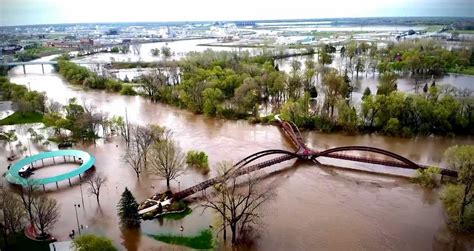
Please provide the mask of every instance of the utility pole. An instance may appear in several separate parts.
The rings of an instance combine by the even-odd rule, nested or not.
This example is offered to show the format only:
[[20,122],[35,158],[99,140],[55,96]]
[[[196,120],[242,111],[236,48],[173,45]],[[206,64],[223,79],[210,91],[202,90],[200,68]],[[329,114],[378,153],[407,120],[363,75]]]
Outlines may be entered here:
[[80,226],[78,217],[77,208],[80,207],[80,204],[74,204],[75,211],[76,215],[77,225],[79,234],[81,234]]

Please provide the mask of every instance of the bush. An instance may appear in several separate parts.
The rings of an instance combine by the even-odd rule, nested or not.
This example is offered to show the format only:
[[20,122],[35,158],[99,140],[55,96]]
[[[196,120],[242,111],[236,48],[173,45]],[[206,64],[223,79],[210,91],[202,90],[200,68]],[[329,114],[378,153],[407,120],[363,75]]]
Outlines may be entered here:
[[413,181],[423,186],[424,187],[432,188],[436,186],[437,184],[436,180],[436,176],[440,174],[441,170],[439,168],[435,167],[430,167],[426,169],[417,169],[416,174],[417,172],[416,176],[412,178]]
[[122,89],[123,88],[122,83],[115,80],[109,79],[107,79],[105,83],[106,89],[110,91],[116,92],[120,92]]
[[323,132],[328,133],[334,131],[335,127],[334,123],[328,118],[317,116],[315,117],[314,118],[314,126],[315,128],[320,130]]
[[187,204],[183,201],[179,200],[181,201],[173,201],[169,206],[169,211],[181,211],[186,209],[187,208]]
[[207,174],[210,171],[208,161],[208,157],[206,153],[204,152],[200,152],[191,150],[187,152],[186,161],[187,164],[197,169],[203,173],[203,174]]
[[128,95],[133,96],[137,95],[137,93],[133,88],[131,85],[122,85],[122,90],[121,88],[120,94],[124,95]]
[[114,247],[114,246],[111,240],[105,237],[93,235],[91,234],[85,234],[76,238],[73,242],[74,248],[75,250],[86,251],[114,251],[118,249]]
[[441,195],[441,199],[447,212],[447,214],[450,220],[450,223],[454,225],[455,226],[459,226],[460,220],[460,211],[462,202],[463,192],[463,185],[457,184],[449,184],[444,187],[444,188]]
[[213,249],[213,235],[211,230],[207,229],[200,232],[199,235],[190,237],[186,236],[177,236],[168,234],[156,235],[150,235],[155,239],[167,243],[176,245],[180,245],[188,247],[195,249]]
[[263,117],[260,117],[261,123],[265,124],[270,123],[276,122],[275,121],[275,115],[271,114]]

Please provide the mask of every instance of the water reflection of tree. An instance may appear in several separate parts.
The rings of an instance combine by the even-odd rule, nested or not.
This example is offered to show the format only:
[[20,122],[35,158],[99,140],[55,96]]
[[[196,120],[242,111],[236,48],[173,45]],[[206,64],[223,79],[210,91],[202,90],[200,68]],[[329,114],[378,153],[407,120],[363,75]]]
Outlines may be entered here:
[[122,242],[121,244],[129,251],[134,251],[138,250],[139,244],[141,240],[141,229],[139,228],[130,228],[132,229],[126,228],[121,228],[121,236]]

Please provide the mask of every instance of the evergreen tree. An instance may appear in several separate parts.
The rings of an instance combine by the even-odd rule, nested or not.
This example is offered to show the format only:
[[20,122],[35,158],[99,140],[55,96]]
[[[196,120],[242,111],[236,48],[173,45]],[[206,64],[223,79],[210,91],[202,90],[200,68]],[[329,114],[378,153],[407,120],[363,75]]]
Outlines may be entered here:
[[426,82],[423,88],[423,92],[426,94],[428,91],[428,86]]
[[369,87],[366,87],[363,93],[362,99],[363,99],[367,96],[371,95],[371,91]]
[[122,194],[121,198],[118,204],[119,214],[122,226],[127,227],[139,227],[140,225],[140,217],[138,213],[138,204],[135,199],[131,192],[130,192],[126,187],[125,190]]

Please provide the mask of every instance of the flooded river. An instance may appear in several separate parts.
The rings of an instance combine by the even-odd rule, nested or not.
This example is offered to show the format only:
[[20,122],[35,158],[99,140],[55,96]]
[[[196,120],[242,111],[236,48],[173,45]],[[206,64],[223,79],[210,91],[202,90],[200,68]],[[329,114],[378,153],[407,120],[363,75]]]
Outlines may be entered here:
[[[451,233],[447,229],[444,213],[437,190],[426,190],[404,178],[315,165],[311,163],[290,161],[263,170],[264,179],[261,185],[273,187],[276,195],[266,206],[258,237],[249,249],[256,250],[450,250],[467,250],[473,247],[469,238]],[[75,97],[81,102],[93,104],[97,109],[112,115],[124,116],[126,111],[131,122],[141,124],[157,124],[172,129],[175,137],[185,151],[193,149],[208,152],[212,171],[208,177],[215,175],[215,164],[224,160],[238,160],[255,152],[267,149],[292,149],[292,145],[275,125],[253,125],[243,121],[229,121],[202,116],[161,104],[154,104],[141,97],[122,96],[101,91],[85,91],[67,83],[49,66],[45,66],[46,73],[42,74],[41,66],[27,66],[27,74],[23,75],[22,67],[13,68],[9,74],[12,82],[28,86],[32,89],[46,92],[49,98],[64,103],[68,98]],[[107,184],[101,195],[100,208],[87,191],[87,187],[74,180],[71,188],[67,182],[60,183],[59,190],[53,185],[47,186],[47,194],[61,202],[62,217],[52,232],[61,240],[67,240],[69,231],[77,228],[73,204],[82,203],[81,188],[83,193],[84,204],[78,212],[79,222],[85,226],[84,231],[104,234],[111,237],[123,250],[185,250],[184,248],[168,245],[154,240],[146,234],[167,233],[179,233],[179,226],[184,226],[183,235],[193,235],[212,224],[215,215],[210,211],[203,211],[198,202],[192,205],[193,213],[181,220],[147,221],[142,224],[141,232],[123,233],[119,228],[116,206],[123,188],[128,187],[140,202],[155,192],[165,190],[165,182],[146,175],[137,180],[132,169],[120,161],[124,151],[124,145],[120,138],[114,138],[109,142],[100,141],[97,145],[87,145],[77,146],[97,156],[96,171],[108,177]],[[348,136],[337,134],[323,134],[315,132],[304,132],[304,137],[309,146],[318,149],[347,145],[361,145],[374,146],[393,151],[423,164],[444,165],[442,154],[449,146],[457,144],[474,144],[473,138],[420,137],[412,139],[403,139],[372,135]],[[413,175],[412,171],[403,171],[369,165],[340,161],[321,160],[323,163],[359,169],[374,170],[401,175]],[[177,191],[209,178],[189,170],[185,175],[172,182],[172,189]],[[6,172],[5,149],[1,149],[0,167]],[[40,175],[69,169],[65,167],[61,169],[47,168]]]

